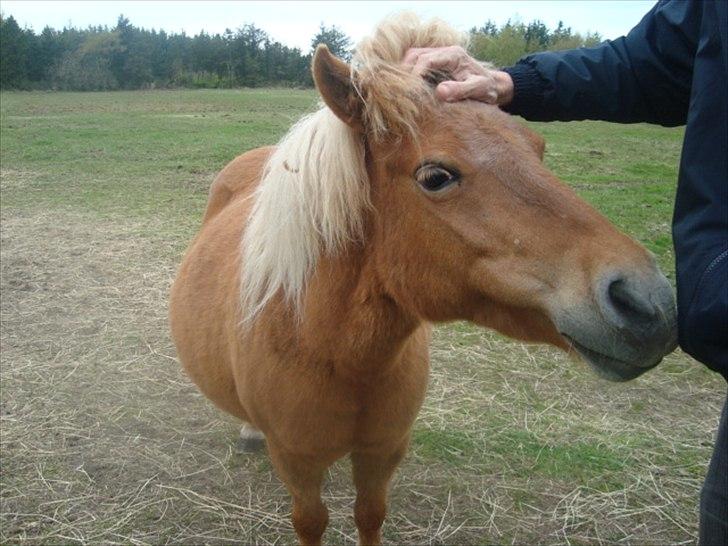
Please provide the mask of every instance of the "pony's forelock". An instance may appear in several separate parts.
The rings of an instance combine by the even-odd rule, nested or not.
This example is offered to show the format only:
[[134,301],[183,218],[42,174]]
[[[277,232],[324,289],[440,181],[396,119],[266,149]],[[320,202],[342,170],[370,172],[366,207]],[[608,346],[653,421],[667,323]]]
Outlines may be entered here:
[[410,69],[402,64],[406,51],[411,48],[426,48],[458,45],[467,47],[467,36],[437,18],[423,22],[414,14],[406,12],[389,18],[380,23],[371,36],[364,38],[356,47],[352,62],[353,80],[364,102],[364,121],[369,133],[375,138],[396,135],[416,136],[416,121],[424,109],[434,98],[431,87],[423,78],[412,73]]
[[[241,296],[243,323],[251,323],[278,292],[298,307],[301,303],[306,281],[322,254],[335,254],[349,242],[361,240],[364,232],[364,217],[370,205],[363,136],[336,117],[330,109],[324,107],[303,118],[285,135],[269,159],[253,197],[254,203],[241,243]],[[434,47],[465,44],[465,36],[438,19],[422,23],[415,15],[405,13],[387,19],[378,26],[372,36],[363,39],[357,46],[352,65],[353,81],[364,105],[363,112],[367,138],[380,139],[393,136],[416,136],[416,123],[427,101],[433,99],[432,90],[425,81],[402,65],[402,59],[409,48]]]

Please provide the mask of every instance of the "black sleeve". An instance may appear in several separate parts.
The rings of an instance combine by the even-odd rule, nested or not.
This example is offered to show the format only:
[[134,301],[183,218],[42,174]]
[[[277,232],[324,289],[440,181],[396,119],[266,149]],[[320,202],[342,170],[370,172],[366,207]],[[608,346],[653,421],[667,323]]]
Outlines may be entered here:
[[539,121],[596,119],[618,122],[647,122],[670,126],[685,124],[689,102],[694,58],[700,29],[701,11],[696,1],[669,0],[658,2],[655,6],[627,36],[603,43],[595,47],[533,54],[522,59],[513,67],[505,68],[514,81],[514,100],[504,109],[530,120]]

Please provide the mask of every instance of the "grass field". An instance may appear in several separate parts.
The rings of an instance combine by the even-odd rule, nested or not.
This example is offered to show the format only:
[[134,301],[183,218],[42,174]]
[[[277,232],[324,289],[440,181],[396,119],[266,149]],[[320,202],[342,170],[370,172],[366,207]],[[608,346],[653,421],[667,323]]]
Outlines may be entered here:
[[[197,229],[210,183],[216,172],[239,152],[273,142],[317,100],[310,90],[108,92],[104,93],[5,93],[1,95],[1,293],[0,440],[2,453],[0,543],[90,543],[157,544],[292,543],[288,497],[265,456],[236,453],[237,422],[211,407],[181,372],[169,337],[166,319],[167,291],[185,247]],[[428,397],[415,427],[412,449],[394,481],[385,537],[390,543],[435,544],[539,543],[544,544],[695,544],[698,495],[725,391],[724,381],[677,351],[655,370],[629,384],[614,385],[598,379],[583,366],[546,347],[528,347],[463,323],[438,327],[432,349],[432,373]],[[673,261],[669,228],[682,131],[641,125],[623,126],[583,122],[532,125],[547,139],[547,165],[613,221],[652,250],[671,280]],[[328,543],[352,543],[355,539],[349,465],[344,460],[332,468],[324,495],[331,511]]]

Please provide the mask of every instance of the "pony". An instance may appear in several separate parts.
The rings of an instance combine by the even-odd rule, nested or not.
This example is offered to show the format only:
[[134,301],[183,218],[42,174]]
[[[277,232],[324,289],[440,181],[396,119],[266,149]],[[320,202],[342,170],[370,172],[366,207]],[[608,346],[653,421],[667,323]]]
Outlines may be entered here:
[[263,438],[276,472],[292,496],[292,523],[301,544],[320,544],[329,516],[320,494],[325,471],[336,460],[350,454],[356,494],[354,514],[361,544],[379,544],[386,510],[388,482],[407,451],[411,429],[425,395],[428,378],[428,346],[432,324],[464,319],[527,342],[547,343],[581,356],[602,376],[615,381],[629,380],[651,368],[676,346],[675,305],[671,287],[646,249],[619,231],[543,166],[544,139],[496,107],[470,101],[447,103],[436,100],[430,79],[413,75],[401,62],[408,48],[463,45],[463,37],[441,21],[422,22],[411,14],[386,19],[358,45],[350,66],[319,45],[312,60],[313,79],[324,105],[295,124],[277,146],[250,150],[231,161],[214,180],[200,231],[186,252],[171,291],[170,323],[179,358],[190,378],[215,405],[242,420],[248,439]]

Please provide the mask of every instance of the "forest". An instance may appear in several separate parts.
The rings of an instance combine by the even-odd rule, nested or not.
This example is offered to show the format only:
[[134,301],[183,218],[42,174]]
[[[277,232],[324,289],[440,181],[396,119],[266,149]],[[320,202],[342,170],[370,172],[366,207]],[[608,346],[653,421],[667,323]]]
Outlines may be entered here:
[[[349,60],[352,53],[352,40],[336,26],[327,27],[323,23],[311,40],[311,48],[307,51],[290,47],[272,39],[266,31],[250,23],[214,36],[203,31],[194,36],[136,27],[121,14],[114,27],[94,26],[83,29],[68,27],[58,30],[46,26],[38,35],[33,29],[20,27],[14,17],[0,15],[0,89],[98,91],[119,89],[277,87],[311,87],[312,83],[309,69],[312,51],[318,43],[325,43],[338,56]],[[552,30],[539,20],[528,23],[510,21],[500,26],[491,21],[470,30],[470,50],[475,57],[501,66],[513,63],[522,56],[531,52],[589,46],[602,41],[598,33],[579,34],[561,22]]]

